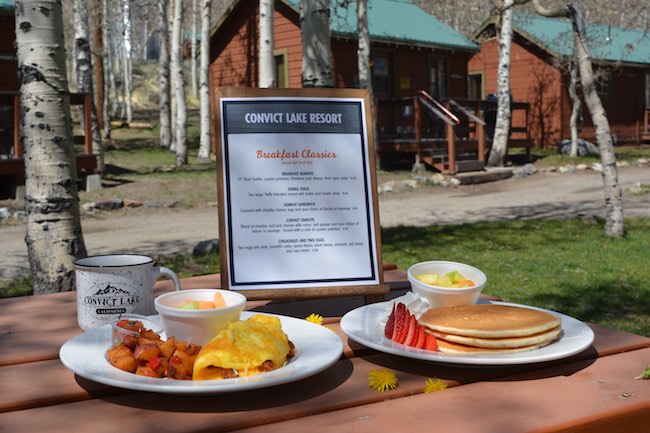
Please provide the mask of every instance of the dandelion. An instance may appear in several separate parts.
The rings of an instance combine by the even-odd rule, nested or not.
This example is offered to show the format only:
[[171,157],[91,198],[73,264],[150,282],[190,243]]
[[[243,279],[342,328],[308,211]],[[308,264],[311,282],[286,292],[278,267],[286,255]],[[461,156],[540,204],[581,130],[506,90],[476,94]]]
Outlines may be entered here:
[[374,370],[369,373],[368,378],[368,383],[371,388],[377,391],[382,392],[395,389],[398,385],[398,381],[397,377],[394,373],[387,369],[383,369],[379,370]]
[[318,325],[322,325],[323,323],[323,316],[320,315],[315,313],[313,313],[308,316],[308,317],[305,318],[306,321],[314,323]]
[[429,393],[443,390],[447,388],[447,383],[442,380],[443,379],[434,378],[430,378],[425,381],[425,384],[423,390],[424,393]]

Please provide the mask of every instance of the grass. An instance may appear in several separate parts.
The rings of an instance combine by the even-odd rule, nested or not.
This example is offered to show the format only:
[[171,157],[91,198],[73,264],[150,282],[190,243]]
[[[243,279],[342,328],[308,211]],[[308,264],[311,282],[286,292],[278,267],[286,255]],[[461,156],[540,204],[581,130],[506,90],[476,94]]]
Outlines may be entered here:
[[602,222],[594,224],[576,220],[512,221],[449,226],[434,226],[425,228],[401,227],[382,230],[383,259],[395,263],[404,270],[416,262],[435,259],[462,261],[481,268],[489,277],[485,292],[511,302],[533,305],[562,312],[582,320],[643,335],[650,336],[650,269],[647,265],[647,246],[650,241],[650,218],[626,220],[626,236],[619,239],[604,238]]
[[[565,220],[514,221],[459,225],[422,227],[396,227],[381,230],[383,259],[406,269],[412,264],[420,261],[440,259],[466,262],[482,269],[489,276],[485,292],[511,302],[532,305],[562,312],[581,320],[650,337],[650,269],[647,265],[647,247],[650,243],[650,218],[626,220],[626,236],[619,239],[604,238],[602,221],[595,224],[576,219]],[[159,263],[175,270],[182,277],[219,272],[219,254],[209,254],[200,257],[184,256],[161,257]],[[0,297],[28,294],[31,290],[29,278],[15,283],[15,287],[0,287]]]

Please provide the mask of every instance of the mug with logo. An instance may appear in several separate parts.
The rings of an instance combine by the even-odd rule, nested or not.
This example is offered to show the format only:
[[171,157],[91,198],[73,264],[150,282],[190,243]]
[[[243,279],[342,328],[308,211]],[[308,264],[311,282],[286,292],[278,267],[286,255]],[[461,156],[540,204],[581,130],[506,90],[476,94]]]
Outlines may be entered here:
[[175,273],[168,268],[160,266],[154,266],[154,259],[148,256],[131,254],[116,254],[91,256],[75,260],[74,264],[75,268],[77,299],[77,313],[78,323],[81,329],[86,330],[108,323],[113,319],[126,314],[132,314],[151,315],[156,314],[153,299],[153,287],[157,279],[163,275],[169,277],[173,282],[176,291],[181,289],[180,283]]

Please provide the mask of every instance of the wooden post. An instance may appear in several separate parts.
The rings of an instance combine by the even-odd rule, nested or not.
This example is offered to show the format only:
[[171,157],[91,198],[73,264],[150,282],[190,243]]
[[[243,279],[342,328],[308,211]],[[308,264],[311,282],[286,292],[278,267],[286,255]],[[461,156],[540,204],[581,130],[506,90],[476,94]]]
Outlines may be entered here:
[[421,105],[417,96],[413,98],[414,112],[414,127],[415,139],[418,144],[418,148],[422,136],[421,125]]
[[450,174],[455,174],[456,170],[455,140],[455,136],[454,129],[453,125],[447,124],[446,128],[446,132],[448,147],[448,170]]
[[485,132],[484,125],[476,121],[476,132],[478,144],[478,157],[479,161],[485,162],[485,149],[486,145],[485,138]]
[[84,153],[89,155],[93,153],[92,144],[93,140],[92,131],[92,104],[93,102],[91,94],[84,94],[84,100],[83,98],[84,108]]

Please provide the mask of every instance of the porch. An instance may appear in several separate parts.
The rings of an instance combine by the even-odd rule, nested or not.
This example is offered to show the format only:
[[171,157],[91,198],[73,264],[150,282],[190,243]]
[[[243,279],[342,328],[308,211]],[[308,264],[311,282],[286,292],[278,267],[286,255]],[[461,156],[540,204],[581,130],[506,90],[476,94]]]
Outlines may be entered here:
[[[20,94],[16,92],[0,92],[0,198],[16,198],[18,188],[25,184],[25,171],[23,150],[20,138],[20,118],[16,114],[20,112]],[[94,173],[97,167],[96,156],[92,151],[91,113],[92,107],[92,94],[70,94],[70,107],[78,106],[82,107],[83,119],[83,135],[74,135],[74,145],[82,145],[82,152],[76,156],[76,165],[78,178],[82,180],[86,176]]]
[[[424,91],[419,91],[415,96],[377,100],[376,114],[378,129],[377,151],[381,162],[385,162],[406,157],[425,164],[438,171],[450,174],[483,170],[492,141],[496,119],[497,102],[488,100],[447,99],[443,102],[437,101]],[[510,131],[509,148],[521,147],[525,149],[528,157],[533,144],[528,131],[529,103],[511,102],[512,120]]]

